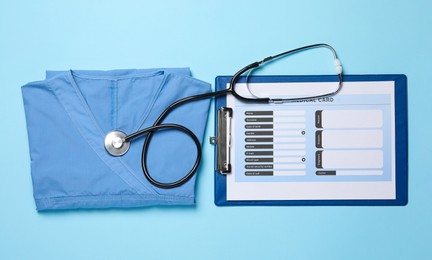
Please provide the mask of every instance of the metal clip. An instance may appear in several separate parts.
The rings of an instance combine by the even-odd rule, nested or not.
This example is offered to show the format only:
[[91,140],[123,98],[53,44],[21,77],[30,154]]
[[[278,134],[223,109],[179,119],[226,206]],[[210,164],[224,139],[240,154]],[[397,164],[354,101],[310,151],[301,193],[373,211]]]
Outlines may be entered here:
[[216,169],[220,174],[226,174],[231,172],[231,165],[230,161],[231,153],[231,128],[232,112],[232,108],[225,107],[221,107],[217,112],[217,136],[210,137],[210,143],[216,146]]

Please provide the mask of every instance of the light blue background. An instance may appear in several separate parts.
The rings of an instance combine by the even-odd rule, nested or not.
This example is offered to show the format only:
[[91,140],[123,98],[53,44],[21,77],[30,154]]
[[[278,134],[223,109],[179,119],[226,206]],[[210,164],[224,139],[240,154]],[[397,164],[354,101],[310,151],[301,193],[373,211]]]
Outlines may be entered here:
[[[428,1],[270,1],[82,1],[4,1],[0,3],[1,150],[0,155],[0,259],[431,259],[432,209],[431,139],[432,83],[431,75],[432,45],[432,4]],[[197,179],[197,207],[158,207],[124,210],[97,210],[36,213],[32,195],[27,138],[20,86],[30,81],[43,79],[45,69],[105,69],[191,66],[195,77],[212,83],[217,75],[230,75],[248,63],[285,50],[317,42],[330,43],[336,48],[347,74],[405,73],[408,77],[409,91],[409,204],[404,207],[234,207],[218,208],[213,203],[213,148],[207,142],[204,146],[204,159]],[[333,68],[330,54],[323,50],[314,50],[283,61],[273,68],[272,72],[290,74],[332,74]],[[213,122],[209,120],[206,139],[213,133]]]

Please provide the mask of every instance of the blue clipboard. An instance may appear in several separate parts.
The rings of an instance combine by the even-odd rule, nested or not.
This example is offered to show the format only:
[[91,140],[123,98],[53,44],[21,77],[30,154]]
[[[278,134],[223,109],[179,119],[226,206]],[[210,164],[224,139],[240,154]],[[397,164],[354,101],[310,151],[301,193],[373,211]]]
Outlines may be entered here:
[[[215,204],[218,206],[225,206],[258,205],[267,206],[271,205],[280,206],[287,205],[370,205],[406,205],[408,202],[408,125],[407,102],[407,76],[400,74],[392,74],[388,75],[344,75],[343,82],[360,82],[393,81],[394,85],[395,137],[395,199],[359,199],[303,200],[227,200],[227,179],[226,175],[221,174],[215,170],[214,176],[215,186]],[[250,83],[297,82],[337,82],[336,76],[324,75],[326,76],[254,76],[247,79]],[[216,91],[226,89],[227,85],[231,81],[232,76],[217,76],[215,82]],[[216,111],[220,108],[226,106],[226,96],[216,97],[215,104]],[[246,76],[239,79],[239,83],[246,83]],[[218,121],[215,114],[215,132],[216,132]],[[215,146],[215,154],[217,149]]]

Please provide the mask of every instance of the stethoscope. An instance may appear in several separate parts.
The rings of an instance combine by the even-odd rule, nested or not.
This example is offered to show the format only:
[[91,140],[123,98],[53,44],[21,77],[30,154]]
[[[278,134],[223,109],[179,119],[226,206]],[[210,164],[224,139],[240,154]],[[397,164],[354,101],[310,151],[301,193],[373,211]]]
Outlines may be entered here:
[[[193,132],[184,126],[176,124],[162,124],[163,119],[173,110],[177,107],[185,104],[189,102],[230,94],[241,100],[246,102],[265,103],[277,103],[290,102],[313,99],[331,96],[336,94],[341,90],[342,84],[342,67],[334,48],[330,45],[321,43],[305,46],[287,51],[273,56],[270,56],[260,61],[254,62],[246,66],[234,74],[227,89],[198,95],[190,96],[176,101],[167,107],[161,114],[151,127],[146,128],[131,134],[127,135],[121,131],[116,130],[108,133],[105,138],[105,147],[108,153],[113,156],[122,156],[129,150],[131,141],[141,136],[146,135],[142,149],[141,164],[144,175],[150,183],[157,187],[166,189],[180,186],[187,182],[195,173],[201,160],[202,153],[200,141]],[[241,96],[235,89],[236,84],[239,80],[240,76],[257,68],[263,64],[281,57],[307,50],[322,47],[332,50],[334,59],[334,63],[338,77],[338,85],[336,90],[329,93],[306,97],[294,98],[267,98],[253,97],[253,98]],[[185,176],[178,180],[173,182],[167,183],[160,182],[154,179],[150,174],[147,167],[147,151],[154,132],[168,129],[180,131],[191,137],[195,144],[197,152],[195,163],[189,172]]]

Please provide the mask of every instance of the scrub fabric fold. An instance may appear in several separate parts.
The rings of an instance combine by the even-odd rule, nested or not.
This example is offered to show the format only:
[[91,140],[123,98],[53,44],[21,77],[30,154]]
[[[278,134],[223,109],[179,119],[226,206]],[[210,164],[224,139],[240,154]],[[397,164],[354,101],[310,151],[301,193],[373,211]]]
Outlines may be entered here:
[[[47,71],[45,80],[29,83],[22,88],[29,141],[33,190],[37,210],[89,208],[133,207],[157,205],[183,205],[194,204],[196,175],[182,186],[172,189],[161,189],[151,185],[143,175],[141,167],[141,153],[144,137],[133,141],[127,154],[121,157],[114,157],[108,154],[104,147],[104,139],[106,134],[113,130],[119,130],[128,134],[152,125],[165,108],[175,101],[184,97],[210,92],[210,84],[191,78],[189,68],[96,71],[73,70],[67,71]],[[164,130],[155,132],[149,147],[147,158],[148,169],[153,178],[161,182],[173,182],[184,176],[191,168],[195,162],[196,148],[190,137],[179,131]],[[210,103],[210,99],[191,102],[174,109],[162,122],[183,125],[191,129],[202,143]]]

